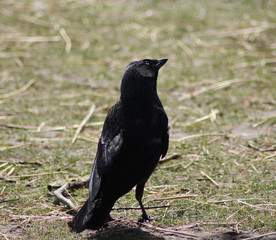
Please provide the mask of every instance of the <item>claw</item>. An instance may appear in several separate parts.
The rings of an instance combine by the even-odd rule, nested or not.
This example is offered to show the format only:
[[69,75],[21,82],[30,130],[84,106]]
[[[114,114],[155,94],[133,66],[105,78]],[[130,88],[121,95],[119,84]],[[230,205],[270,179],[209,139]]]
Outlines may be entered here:
[[144,214],[143,213],[142,218],[141,218],[137,221],[140,222],[150,221],[155,220],[149,216],[150,215]]

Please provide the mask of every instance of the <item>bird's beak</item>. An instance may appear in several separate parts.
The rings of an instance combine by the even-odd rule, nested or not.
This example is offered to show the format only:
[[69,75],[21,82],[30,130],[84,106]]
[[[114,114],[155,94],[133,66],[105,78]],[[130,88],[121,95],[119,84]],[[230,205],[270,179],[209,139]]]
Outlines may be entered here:
[[156,65],[157,69],[159,69],[169,60],[165,58],[163,59],[159,59],[157,64]]

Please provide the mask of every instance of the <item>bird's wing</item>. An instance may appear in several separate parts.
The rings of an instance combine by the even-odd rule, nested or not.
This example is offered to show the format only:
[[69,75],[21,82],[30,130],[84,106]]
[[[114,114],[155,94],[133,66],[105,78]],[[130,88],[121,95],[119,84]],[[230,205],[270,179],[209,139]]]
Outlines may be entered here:
[[161,158],[164,158],[167,152],[169,145],[169,133],[168,118],[162,105],[160,100],[158,99],[156,108],[158,113],[158,128],[162,131],[161,134]]
[[169,132],[168,119],[165,113],[165,117],[163,121],[164,128],[161,128],[166,130],[162,133],[162,141],[161,156],[163,159],[166,155],[169,147]]
[[161,153],[161,158],[164,158],[167,152],[169,145],[169,133],[168,118],[161,102],[158,96],[157,95],[156,102],[156,106],[155,106],[158,111],[159,115],[159,129],[163,129],[162,136],[161,135],[162,140]]
[[91,176],[89,187],[89,201],[87,201],[93,205],[87,207],[91,210],[94,208],[93,203],[99,192],[100,188],[104,181],[105,176],[107,176],[109,171],[113,164],[115,160],[119,157],[121,148],[123,144],[123,132],[121,127],[122,123],[121,115],[121,107],[119,100],[110,110],[106,118],[101,136],[98,144],[98,148]]

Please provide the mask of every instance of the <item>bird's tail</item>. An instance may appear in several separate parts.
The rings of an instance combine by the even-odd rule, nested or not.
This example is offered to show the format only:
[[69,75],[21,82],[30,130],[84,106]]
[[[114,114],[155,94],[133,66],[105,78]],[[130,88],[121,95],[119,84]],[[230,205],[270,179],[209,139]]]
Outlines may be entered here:
[[[78,212],[74,218],[70,225],[72,229],[70,230],[79,233],[85,230],[85,229],[89,229],[96,230],[103,226],[107,221],[111,220],[111,218],[109,214],[113,205],[108,204],[108,205],[104,204],[103,205],[101,201],[96,201],[91,204],[91,205],[87,202],[90,200],[88,199],[83,206]],[[94,206],[90,209],[88,209],[91,207],[92,204]]]
[[82,208],[78,211],[76,215],[73,219],[73,220],[70,225],[73,228],[70,230],[78,233],[84,231],[87,227],[87,220],[86,222],[88,211],[87,213],[87,209],[88,201],[86,201]]

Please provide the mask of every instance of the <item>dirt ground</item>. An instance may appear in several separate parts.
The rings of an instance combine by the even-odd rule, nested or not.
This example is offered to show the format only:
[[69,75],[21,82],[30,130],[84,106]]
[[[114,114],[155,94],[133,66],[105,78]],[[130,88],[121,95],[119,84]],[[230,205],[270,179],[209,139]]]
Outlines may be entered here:
[[[201,239],[275,239],[276,189],[275,185],[276,135],[276,40],[276,0],[211,1],[197,0],[136,1],[84,0],[1,0],[0,5],[0,239],[42,239],[73,240],[80,239]],[[73,217],[64,203],[57,201],[53,191],[46,187],[89,178],[97,149],[97,144],[107,112],[120,96],[120,82],[125,68],[132,61],[145,58],[169,58],[168,62],[160,72],[158,80],[158,93],[169,118],[170,130],[170,145],[167,155],[169,160],[159,164],[146,184],[143,202],[154,219],[151,223],[136,224],[141,212],[133,190],[118,200],[111,214],[117,220],[98,231],[87,231],[81,234],[70,233],[67,223]],[[66,196],[79,208],[87,198],[88,190],[83,188],[66,191]]]
[[[85,239],[96,240],[105,240],[109,239],[116,240],[126,239],[139,240],[187,240],[196,239],[217,240],[221,239],[226,240],[241,240],[239,239],[248,240],[258,239],[267,240],[272,240],[276,238],[276,233],[260,234],[257,232],[246,233],[242,232],[238,233],[234,231],[224,232],[210,232],[202,231],[196,224],[192,224],[184,226],[162,228],[162,227],[155,226],[150,223],[139,223],[135,221],[121,218],[108,223],[102,229],[95,231],[91,231],[87,230],[82,233],[82,235]],[[30,224],[24,222],[22,225],[14,224],[0,225],[0,231],[3,239],[21,239],[29,229],[35,227]]]

